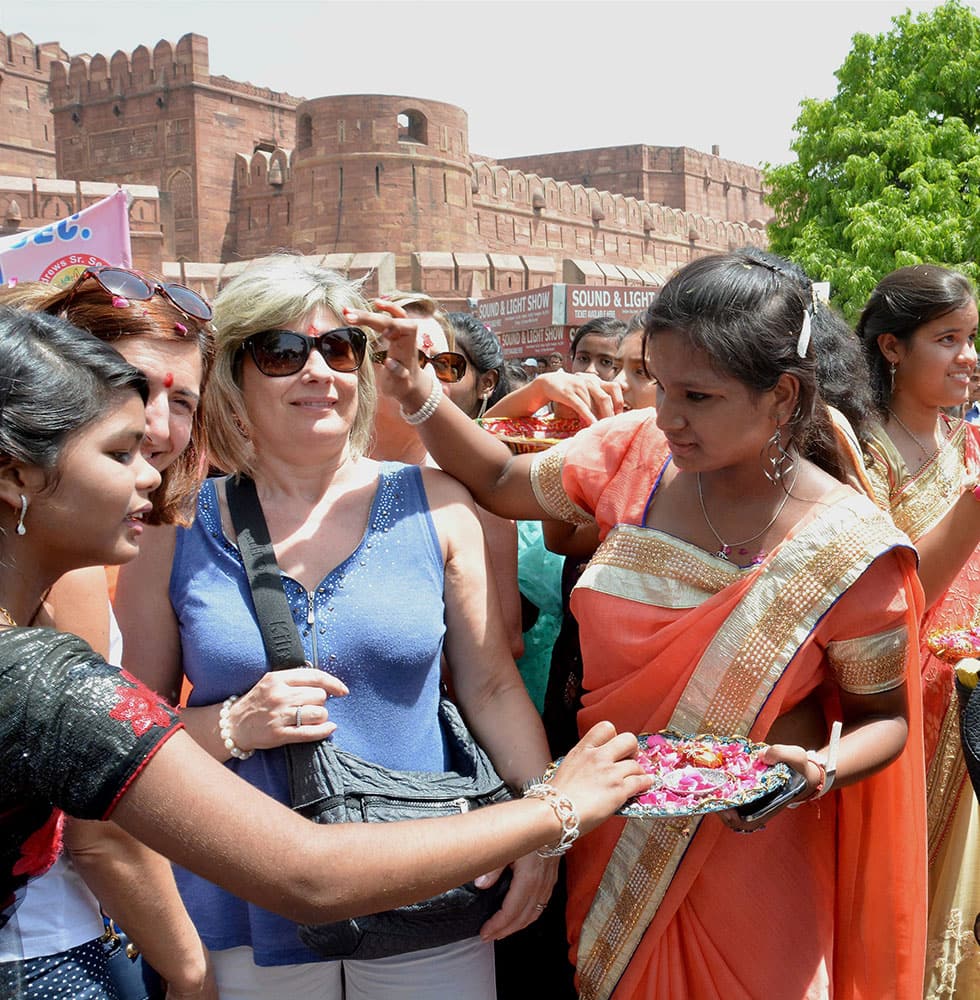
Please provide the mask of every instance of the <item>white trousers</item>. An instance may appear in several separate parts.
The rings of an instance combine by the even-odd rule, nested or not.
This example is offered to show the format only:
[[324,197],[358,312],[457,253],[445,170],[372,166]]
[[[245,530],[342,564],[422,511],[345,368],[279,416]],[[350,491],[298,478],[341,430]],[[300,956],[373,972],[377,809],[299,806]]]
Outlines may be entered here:
[[427,1000],[451,996],[455,1000],[496,1000],[493,944],[471,937],[461,942],[393,957],[366,961],[340,961],[268,967],[254,965],[252,948],[244,947],[215,951],[211,955],[221,1000],[344,1000]]

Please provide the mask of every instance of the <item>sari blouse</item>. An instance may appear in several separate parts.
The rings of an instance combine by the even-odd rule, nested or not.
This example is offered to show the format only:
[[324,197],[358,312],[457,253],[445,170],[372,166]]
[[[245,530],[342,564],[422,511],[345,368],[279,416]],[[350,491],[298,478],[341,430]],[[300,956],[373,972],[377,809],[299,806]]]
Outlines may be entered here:
[[64,812],[82,819],[108,819],[121,796],[162,744],[181,726],[175,711],[137,680],[119,668],[110,666],[80,638],[45,628],[17,628],[0,632],[0,803],[0,925],[5,924],[27,879],[47,871],[60,853]]
[[[585,693],[578,723],[581,733],[603,718],[626,730],[649,732],[666,728],[764,739],[775,719],[814,694],[829,721],[840,717],[840,690],[866,695],[917,682],[917,670],[908,671],[909,639],[921,600],[910,543],[871,502],[844,486],[831,492],[759,565],[744,569],[659,530],[644,527],[647,509],[669,461],[669,450],[649,411],[605,420],[537,458],[531,473],[536,495],[552,516],[598,522],[601,544],[573,594],[572,607],[580,623]],[[569,855],[569,929],[582,997],[917,997],[921,995],[925,868],[923,780],[914,696],[910,698],[910,741],[898,761],[878,774],[800,809],[780,812],[752,837],[737,836],[714,815],[666,820],[609,820]]]

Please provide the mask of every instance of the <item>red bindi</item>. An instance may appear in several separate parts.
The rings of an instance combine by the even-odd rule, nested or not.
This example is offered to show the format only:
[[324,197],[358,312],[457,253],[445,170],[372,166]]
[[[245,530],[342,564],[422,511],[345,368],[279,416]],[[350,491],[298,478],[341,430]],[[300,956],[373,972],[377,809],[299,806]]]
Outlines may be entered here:
[[174,382],[174,375],[168,371],[163,378],[163,383],[164,387],[169,389],[173,386]]

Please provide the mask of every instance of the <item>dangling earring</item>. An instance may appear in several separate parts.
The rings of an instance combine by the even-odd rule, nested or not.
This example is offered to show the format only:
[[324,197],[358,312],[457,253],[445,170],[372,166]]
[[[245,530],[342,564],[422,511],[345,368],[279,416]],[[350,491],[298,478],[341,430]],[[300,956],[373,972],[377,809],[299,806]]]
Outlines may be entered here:
[[769,481],[775,484],[791,472],[795,464],[789,452],[783,447],[781,437],[781,427],[777,426],[775,431],[768,441],[762,455],[762,461],[763,471]]
[[481,405],[476,420],[479,423],[483,418],[488,407],[489,400],[491,393],[485,393],[481,398]]
[[20,494],[21,507],[20,514],[16,528],[16,534],[23,537],[26,533],[26,528],[24,522],[28,507],[28,500],[24,494]]
[[893,396],[894,393],[895,377],[897,370],[897,364],[894,362],[892,362],[889,367],[890,383],[890,392]]

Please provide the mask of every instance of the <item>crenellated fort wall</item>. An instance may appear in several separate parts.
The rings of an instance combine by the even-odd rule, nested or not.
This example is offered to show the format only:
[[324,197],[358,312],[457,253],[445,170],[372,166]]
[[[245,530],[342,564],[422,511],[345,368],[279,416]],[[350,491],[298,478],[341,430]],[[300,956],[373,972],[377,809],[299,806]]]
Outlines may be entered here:
[[562,152],[496,160],[470,153],[467,112],[450,104],[410,96],[340,95],[307,100],[210,73],[207,38],[191,34],[125,53],[68,56],[55,42],[36,47],[24,35],[5,36],[4,84],[16,72],[32,86],[30,108],[21,107],[9,86],[0,87],[0,115],[20,122],[21,145],[37,158],[21,172],[7,147],[0,146],[0,172],[41,178],[54,153],[58,177],[70,181],[118,182],[159,188],[158,214],[164,260],[180,261],[210,286],[238,262],[281,249],[357,264],[350,273],[363,274],[368,260],[378,268],[372,279],[382,291],[396,285],[421,287],[455,305],[488,292],[513,291],[555,282],[655,285],[677,267],[699,255],[765,241],[766,208],[761,173],[754,168],[692,149],[640,145]]

